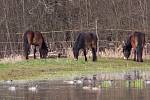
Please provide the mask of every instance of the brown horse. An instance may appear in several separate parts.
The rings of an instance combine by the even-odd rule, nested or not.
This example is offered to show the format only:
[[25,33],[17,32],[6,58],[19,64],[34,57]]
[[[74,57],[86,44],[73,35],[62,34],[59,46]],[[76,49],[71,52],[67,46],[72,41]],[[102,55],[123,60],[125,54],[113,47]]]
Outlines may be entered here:
[[23,36],[24,42],[23,40],[24,54],[25,58],[28,59],[28,54],[29,56],[30,52],[31,45],[34,45],[34,60],[36,58],[36,54],[35,56],[36,51],[36,47],[39,46],[40,59],[41,58],[46,58],[48,52],[48,48],[44,40],[43,36],[40,32],[26,31]]
[[133,48],[134,52],[134,61],[141,62],[143,62],[142,56],[143,52],[143,50],[145,43],[145,34],[140,32],[135,32],[133,33],[132,33],[124,44],[123,47],[123,53],[126,59],[127,58],[128,59],[131,53],[131,49]]
[[96,53],[97,51],[97,35],[94,33],[79,33],[78,37],[77,38],[73,47],[73,50],[74,58],[78,60],[79,52],[80,49],[83,49],[83,52],[85,57],[85,61],[87,61],[86,53],[87,55],[86,50],[87,49],[91,49],[92,51],[93,57],[93,61],[96,61],[97,59]]

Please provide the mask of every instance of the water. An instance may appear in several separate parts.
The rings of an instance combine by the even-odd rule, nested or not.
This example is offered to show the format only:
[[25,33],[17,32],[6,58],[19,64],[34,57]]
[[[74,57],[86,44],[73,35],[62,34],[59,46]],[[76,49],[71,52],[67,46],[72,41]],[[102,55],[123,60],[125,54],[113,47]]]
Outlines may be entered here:
[[[147,85],[144,81],[140,81],[143,83],[140,83],[141,86],[136,85],[137,83],[133,81],[129,87],[128,81],[122,80],[115,80],[117,81],[112,81],[111,85],[103,86],[99,87],[97,90],[87,89],[83,89],[82,85],[77,85],[64,83],[64,81],[42,81],[26,82],[22,83],[16,82],[9,83],[5,82],[1,82],[0,85],[0,100],[150,100],[150,84],[147,83]],[[10,90],[9,88],[14,86],[15,88],[15,90]],[[108,81],[102,81],[102,83],[106,83]],[[28,88],[32,88],[30,87],[34,87],[33,90]]]

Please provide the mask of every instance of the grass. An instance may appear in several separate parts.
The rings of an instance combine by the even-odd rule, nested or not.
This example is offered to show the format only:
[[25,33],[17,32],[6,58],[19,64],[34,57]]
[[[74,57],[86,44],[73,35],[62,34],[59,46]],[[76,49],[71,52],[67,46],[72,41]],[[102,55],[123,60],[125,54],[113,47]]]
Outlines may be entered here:
[[144,84],[144,81],[142,80],[135,80],[131,81],[130,85],[128,80],[127,82],[126,80],[126,87],[139,88],[143,88]]
[[28,61],[24,60],[16,62],[8,62],[4,63],[0,61],[0,80],[11,80],[9,79],[16,80],[26,80],[35,79],[33,80],[40,79],[69,79],[78,76],[86,75],[90,75],[95,74],[101,72],[119,72],[126,71],[132,69],[150,70],[150,60],[144,60],[144,62],[142,63],[135,62],[131,60],[126,60],[114,58],[99,58],[97,62],[92,62],[90,58],[87,63],[86,61],[85,63],[84,59],[81,58],[77,61],[72,60],[74,59],[66,58],[61,58],[59,59],[39,59],[33,60],[35,59],[31,59]]

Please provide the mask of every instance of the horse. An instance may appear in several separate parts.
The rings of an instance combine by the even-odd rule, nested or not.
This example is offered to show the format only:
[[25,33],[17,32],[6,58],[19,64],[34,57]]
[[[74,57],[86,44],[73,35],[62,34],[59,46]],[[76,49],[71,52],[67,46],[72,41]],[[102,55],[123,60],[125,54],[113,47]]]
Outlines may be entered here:
[[125,58],[128,59],[131,53],[132,48],[133,48],[134,54],[134,61],[141,62],[143,62],[142,56],[143,54],[143,50],[145,43],[145,34],[141,32],[133,32],[135,33],[131,33],[129,37],[128,37],[126,42],[124,43],[123,44],[123,53]]
[[73,49],[73,54],[75,59],[78,60],[79,52],[80,49],[82,49],[85,57],[85,61],[87,61],[87,60],[86,53],[87,55],[86,49],[91,49],[92,50],[93,60],[94,61],[98,60],[97,59],[97,54],[96,56],[97,48],[97,39],[98,41],[97,36],[95,33],[79,33],[79,34],[74,44]]
[[40,32],[36,31],[37,32],[30,31],[26,31],[23,35],[23,41],[24,55],[26,59],[29,59],[28,56],[30,53],[30,49],[32,44],[34,47],[34,59],[36,59],[36,54],[35,56],[36,51],[36,47],[39,46],[40,59],[41,58],[46,58],[48,53],[48,48],[45,41],[44,42],[44,37],[43,36]]

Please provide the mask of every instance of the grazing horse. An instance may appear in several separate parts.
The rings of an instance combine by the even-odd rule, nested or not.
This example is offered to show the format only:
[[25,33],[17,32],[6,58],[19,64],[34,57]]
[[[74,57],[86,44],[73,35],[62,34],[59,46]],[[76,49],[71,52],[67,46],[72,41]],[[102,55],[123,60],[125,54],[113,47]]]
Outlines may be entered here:
[[128,59],[131,53],[131,49],[133,48],[134,52],[134,61],[141,62],[143,62],[142,56],[143,52],[143,50],[145,42],[145,34],[140,32],[135,32],[133,33],[129,36],[127,40],[123,45],[123,53],[126,59],[127,58]]
[[26,31],[23,36],[23,40],[24,54],[25,58],[28,59],[28,54],[29,56],[30,52],[31,45],[34,45],[34,59],[36,58],[36,54],[35,56],[36,51],[36,47],[39,46],[40,59],[41,58],[46,58],[48,52],[48,48],[44,40],[44,38],[42,34],[40,32]]
[[73,47],[73,51],[74,57],[77,61],[78,60],[79,52],[80,49],[82,49],[85,57],[85,61],[87,61],[86,53],[87,55],[86,50],[87,49],[91,49],[92,51],[93,57],[93,61],[96,61],[97,59],[96,53],[97,51],[97,35],[94,33],[79,33],[78,37],[77,38]]

